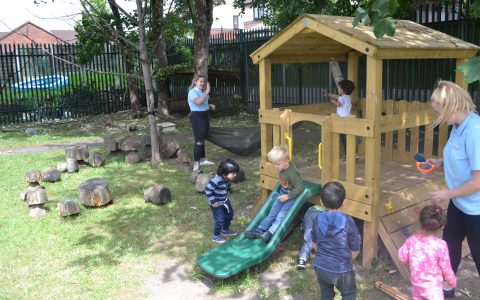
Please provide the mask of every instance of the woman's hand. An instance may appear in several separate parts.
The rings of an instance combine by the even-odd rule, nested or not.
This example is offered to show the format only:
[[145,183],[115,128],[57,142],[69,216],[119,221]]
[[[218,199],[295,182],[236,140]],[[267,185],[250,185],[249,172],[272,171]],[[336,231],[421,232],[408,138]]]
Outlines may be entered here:
[[451,197],[448,189],[443,189],[433,192],[431,192],[429,193],[430,197],[434,202],[434,203],[438,204],[446,200],[449,200]]
[[437,165],[435,166],[437,167],[441,166],[443,162],[443,159],[439,158],[435,159],[436,158],[430,158],[425,161],[432,164],[433,164]]
[[207,82],[205,92],[206,95],[210,95],[209,94],[211,90],[211,87],[209,82]]
[[215,111],[216,106],[213,104],[209,104],[209,108],[213,111]]

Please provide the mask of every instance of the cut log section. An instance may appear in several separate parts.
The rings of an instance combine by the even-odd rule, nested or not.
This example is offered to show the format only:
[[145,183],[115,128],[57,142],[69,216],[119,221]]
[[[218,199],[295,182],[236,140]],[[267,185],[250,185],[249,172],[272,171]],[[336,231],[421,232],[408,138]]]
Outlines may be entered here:
[[41,205],[45,204],[48,200],[47,195],[44,189],[40,186],[35,186],[37,187],[31,187],[27,189],[25,198],[27,203],[29,206],[36,205]]
[[98,152],[94,152],[88,156],[88,164],[93,167],[97,167],[103,165],[105,161],[105,157],[100,153]]
[[70,173],[77,172],[79,169],[79,167],[76,159],[74,158],[67,158],[67,171]]
[[174,157],[179,149],[180,149],[180,146],[177,140],[173,138],[170,138],[169,140],[168,138],[162,146],[162,153],[163,157],[168,159]]
[[78,203],[73,199],[69,199],[57,203],[57,207],[59,211],[61,216],[64,217],[78,214],[80,211],[80,207]]
[[197,177],[201,172],[202,174],[202,170],[200,169],[196,171],[192,171],[189,177],[190,182],[193,184],[195,184],[197,179]]
[[79,145],[70,147],[65,150],[65,159],[74,159],[78,161],[86,161],[86,158],[87,160],[89,154],[87,145],[83,144],[84,145]]
[[93,178],[81,183],[79,187],[80,191],[80,200],[83,205],[90,207],[97,207],[105,205],[111,201],[111,194],[109,186],[109,183],[107,179],[97,178]]
[[138,151],[126,151],[125,156],[125,163],[130,164],[135,164],[141,161],[141,159],[140,155]]
[[67,163],[57,163],[57,167],[56,168],[59,172],[64,173],[62,172],[67,172]]
[[139,150],[140,150],[145,147],[145,139],[142,135],[137,137],[128,137],[123,140],[119,145],[119,149],[123,151],[125,151],[125,163],[132,164],[134,164],[140,162],[140,157]]
[[57,169],[49,168],[42,172],[43,180],[43,181],[50,182],[56,182],[60,180],[61,174]]
[[43,206],[44,205],[32,205],[34,206],[29,206],[29,216],[32,217],[42,217],[46,215],[46,211]]
[[171,194],[170,190],[162,185],[155,185],[150,187],[144,191],[144,198],[145,202],[150,202],[154,204],[159,205],[165,204],[171,200]]
[[197,179],[195,185],[195,190],[200,193],[203,193],[211,177],[211,175],[207,174],[199,174],[197,177]]
[[380,281],[378,281],[375,283],[375,287],[387,295],[396,300],[408,300],[410,299],[409,296],[408,296],[403,293],[399,291],[395,288]]
[[27,183],[37,183],[43,179],[41,171],[37,170],[33,170],[26,173],[25,172],[24,181]]
[[179,163],[183,163],[190,164],[193,162],[193,158],[191,154],[188,152],[182,149],[179,149],[177,152],[177,160]]

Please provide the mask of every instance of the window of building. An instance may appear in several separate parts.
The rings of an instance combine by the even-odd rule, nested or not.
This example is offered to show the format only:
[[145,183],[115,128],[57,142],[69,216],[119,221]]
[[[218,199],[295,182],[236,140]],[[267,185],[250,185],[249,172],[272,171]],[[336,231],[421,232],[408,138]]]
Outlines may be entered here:
[[239,17],[238,15],[234,15],[233,18],[233,29],[239,29]]
[[253,12],[254,20],[258,20],[262,18],[265,14],[265,7],[261,6],[257,7],[255,7],[253,8]]

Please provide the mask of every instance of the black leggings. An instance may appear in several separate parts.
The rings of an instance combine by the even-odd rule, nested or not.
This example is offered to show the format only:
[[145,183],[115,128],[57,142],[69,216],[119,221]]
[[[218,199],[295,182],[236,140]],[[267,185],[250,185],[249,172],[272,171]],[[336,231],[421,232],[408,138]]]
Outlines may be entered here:
[[195,141],[194,148],[194,161],[200,161],[200,159],[205,157],[205,147],[204,143],[208,132],[210,127],[209,116],[209,111],[193,111],[190,115],[190,121],[192,128],[194,136]]
[[461,261],[462,247],[462,243],[466,236],[471,253],[471,255],[476,265],[477,271],[480,276],[480,215],[468,215],[464,213],[455,206],[451,200],[450,200],[447,213],[447,222],[444,228],[443,234],[443,238],[446,242],[448,246],[451,265],[454,272],[457,273],[458,268]]

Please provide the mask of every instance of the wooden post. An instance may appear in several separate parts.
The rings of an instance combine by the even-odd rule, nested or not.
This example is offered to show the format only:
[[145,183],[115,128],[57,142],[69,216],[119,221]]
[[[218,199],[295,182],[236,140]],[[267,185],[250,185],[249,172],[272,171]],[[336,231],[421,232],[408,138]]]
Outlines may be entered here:
[[382,106],[382,70],[383,60],[378,60],[367,55],[366,109],[365,118],[374,121],[373,138],[366,138],[365,149],[365,185],[372,189],[371,199],[372,211],[371,222],[364,222],[363,258],[362,263],[363,268],[369,268],[374,257],[376,257],[378,249],[378,224],[379,220],[377,208],[379,204],[380,190],[380,174],[381,140],[381,127],[380,122]]
[[458,71],[458,67],[466,61],[466,59],[462,58],[457,58],[456,61],[455,81],[456,84],[460,86],[466,90],[468,90],[468,85],[465,81],[464,74],[463,72]]
[[[345,152],[346,166],[346,181],[349,182],[354,183],[355,178],[356,162],[356,155],[357,151],[356,147],[356,136],[347,134],[346,139],[346,148]],[[358,83],[358,52],[354,51],[355,52],[348,52],[348,63],[347,78],[353,82],[357,87]],[[354,92],[350,95],[352,104],[358,100],[358,88],[355,88]],[[356,113],[356,111],[353,112]]]

